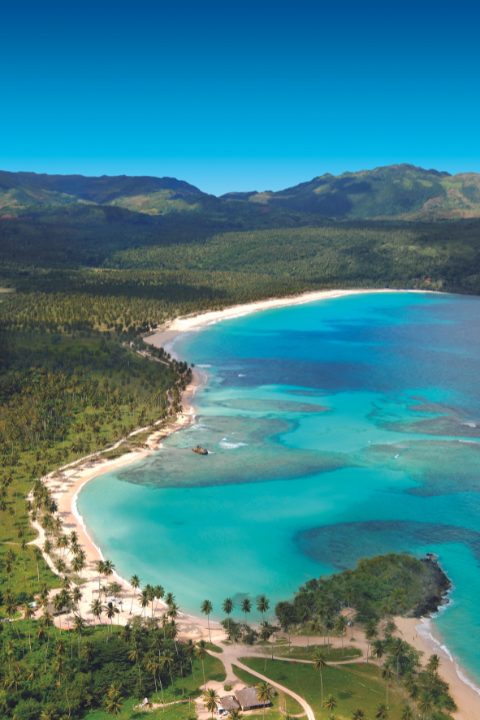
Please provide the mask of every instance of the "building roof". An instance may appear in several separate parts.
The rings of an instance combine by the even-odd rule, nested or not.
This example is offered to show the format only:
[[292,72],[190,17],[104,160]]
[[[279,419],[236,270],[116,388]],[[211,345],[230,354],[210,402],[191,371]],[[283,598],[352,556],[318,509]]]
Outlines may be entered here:
[[247,687],[234,693],[238,702],[243,710],[251,708],[265,707],[271,705],[271,703],[260,700],[258,696],[257,689],[254,687]]
[[225,709],[225,710],[230,711],[234,709],[239,709],[239,703],[234,696],[231,695],[220,698],[219,705]]

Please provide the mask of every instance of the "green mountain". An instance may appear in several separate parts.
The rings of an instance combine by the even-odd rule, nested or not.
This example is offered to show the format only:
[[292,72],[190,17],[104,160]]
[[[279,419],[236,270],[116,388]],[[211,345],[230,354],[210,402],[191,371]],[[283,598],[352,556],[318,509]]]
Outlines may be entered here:
[[155,215],[173,211],[199,209],[215,199],[186,182],[171,178],[114,176],[87,177],[79,175],[53,175],[24,172],[17,173],[0,171],[0,212],[16,214],[34,209],[63,206],[74,203],[81,204],[114,205],[137,212]]
[[[176,286],[168,277],[165,291],[160,290],[160,276],[144,278],[128,291],[139,297],[212,297],[233,298],[232,288],[248,298],[320,286],[385,285],[480,292],[480,174],[454,175],[402,165],[336,176],[327,175],[279,192],[232,193],[216,198],[185,182],[171,178],[110,176],[92,177],[0,172],[0,278],[4,284],[50,292],[56,287],[68,293],[75,286],[79,292],[86,277],[46,278],[36,271],[97,269],[88,282],[101,278],[102,292],[116,293],[113,273],[123,273],[132,285],[135,273],[174,273]],[[188,274],[188,288],[183,284]]]
[[480,175],[473,173],[452,175],[434,170],[427,170],[409,165],[394,165],[366,171],[348,172],[338,176],[327,174],[290,188],[277,192],[230,193],[223,197],[231,202],[242,203],[246,202],[335,218],[350,219],[396,218],[407,219],[433,219],[480,217]]
[[37,210],[65,208],[70,205],[90,205],[113,206],[144,215],[161,216],[173,213],[213,213],[235,217],[239,215],[259,217],[263,214],[275,217],[299,214],[334,219],[377,219],[394,218],[408,220],[429,220],[480,217],[480,175],[473,173],[452,175],[434,170],[427,170],[409,165],[393,165],[365,171],[345,173],[339,176],[327,174],[281,191],[231,192],[219,198],[203,192],[189,183],[173,178],[114,176],[86,177],[79,175],[53,175],[29,173],[0,172],[0,216],[15,216]]

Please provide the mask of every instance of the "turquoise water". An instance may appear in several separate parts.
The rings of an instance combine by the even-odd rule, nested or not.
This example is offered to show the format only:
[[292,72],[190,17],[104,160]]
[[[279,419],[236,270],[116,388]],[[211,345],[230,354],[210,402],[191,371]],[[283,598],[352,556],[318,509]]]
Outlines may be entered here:
[[[202,599],[210,598],[219,613],[222,599],[267,594],[273,602],[290,597],[298,586],[311,577],[354,565],[360,557],[391,551],[436,552],[455,585],[451,605],[436,622],[451,651],[458,656],[475,680],[480,682],[479,612],[480,584],[480,298],[406,293],[369,294],[262,312],[218,324],[183,337],[176,344],[177,354],[207,368],[209,383],[197,396],[198,417],[195,425],[166,439],[165,448],[138,464],[89,482],[79,497],[79,508],[95,540],[126,577],[138,572],[143,582],[160,583],[173,592],[183,609],[197,613]],[[198,457],[189,449],[198,443],[210,449],[209,457]]]

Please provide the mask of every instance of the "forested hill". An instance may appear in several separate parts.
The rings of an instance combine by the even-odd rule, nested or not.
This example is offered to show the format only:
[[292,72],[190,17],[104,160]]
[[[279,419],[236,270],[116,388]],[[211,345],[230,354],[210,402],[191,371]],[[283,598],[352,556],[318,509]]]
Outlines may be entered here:
[[0,171],[0,215],[9,217],[38,210],[89,204],[124,208],[132,212],[155,216],[181,212],[215,212],[223,214],[300,213],[338,219],[367,219],[390,218],[417,220],[431,220],[480,217],[480,175],[473,173],[451,174],[402,164],[355,172],[347,172],[337,176],[326,174],[281,191],[258,190],[251,192],[232,192],[217,198],[182,180],[171,178],[114,176],[86,177],[79,175],[51,175],[28,172],[12,172]]
[[394,165],[360,172],[347,172],[339,176],[326,174],[282,191],[239,194],[230,194],[225,197],[241,202],[259,203],[264,206],[300,211],[335,218],[363,219],[394,218],[408,220],[429,220],[480,217],[480,174],[466,173],[455,175],[434,170],[427,170],[410,165]]
[[[110,176],[92,177],[0,172],[0,282],[23,292],[76,292],[83,282],[85,292],[115,295],[120,271],[129,271],[127,285],[122,277],[122,294],[127,287],[135,299],[186,300],[218,304],[254,296],[305,290],[314,287],[398,285],[465,292],[480,292],[480,174],[453,175],[403,164],[337,176],[325,175],[280,192],[231,193],[217,198],[184,181],[171,178]],[[77,273],[96,268],[96,272],[82,279]]]

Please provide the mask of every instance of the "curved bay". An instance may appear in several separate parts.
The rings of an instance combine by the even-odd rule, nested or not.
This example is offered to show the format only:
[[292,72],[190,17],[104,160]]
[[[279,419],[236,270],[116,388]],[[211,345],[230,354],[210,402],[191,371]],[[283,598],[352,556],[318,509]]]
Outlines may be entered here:
[[[175,593],[182,607],[195,613],[204,597],[211,598],[217,611],[224,597],[265,592],[274,602],[287,597],[312,576],[353,565],[360,557],[388,551],[436,552],[454,584],[453,603],[437,622],[448,644],[466,664],[474,678],[480,679],[480,650],[473,639],[480,630],[476,601],[480,593],[480,383],[480,302],[479,298],[426,294],[375,293],[256,313],[212,326],[177,341],[177,352],[189,360],[208,367],[209,383],[197,396],[198,416],[195,426],[167,438],[164,449],[137,465],[92,481],[79,496],[79,507],[95,539],[126,576],[138,571],[144,582],[160,582]],[[213,451],[208,457],[197,457],[190,448],[198,443]]]

